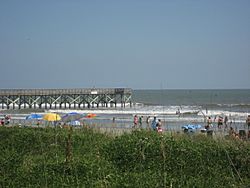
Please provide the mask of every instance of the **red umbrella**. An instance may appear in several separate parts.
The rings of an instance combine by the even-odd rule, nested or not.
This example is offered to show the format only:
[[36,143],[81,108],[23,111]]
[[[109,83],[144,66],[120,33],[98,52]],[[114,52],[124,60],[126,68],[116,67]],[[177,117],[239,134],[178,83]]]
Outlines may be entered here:
[[89,118],[94,118],[98,115],[91,113],[88,114],[84,117]]

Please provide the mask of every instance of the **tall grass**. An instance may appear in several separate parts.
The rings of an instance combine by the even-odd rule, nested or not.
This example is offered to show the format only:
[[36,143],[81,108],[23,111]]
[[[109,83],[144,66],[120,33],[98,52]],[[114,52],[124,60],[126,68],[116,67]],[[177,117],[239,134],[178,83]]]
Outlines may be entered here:
[[10,128],[0,127],[0,187],[242,187],[250,185],[250,144],[246,142],[229,140],[216,140],[202,136],[194,136],[190,137],[181,135],[160,135],[154,132],[142,131],[135,131],[117,136],[97,132],[91,129],[80,129],[74,130],[46,128],[37,129],[27,128]]

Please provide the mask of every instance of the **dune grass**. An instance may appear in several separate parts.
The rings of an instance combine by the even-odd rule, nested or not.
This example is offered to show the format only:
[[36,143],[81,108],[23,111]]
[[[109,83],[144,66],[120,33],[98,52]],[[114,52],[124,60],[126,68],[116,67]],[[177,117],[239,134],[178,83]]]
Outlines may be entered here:
[[0,187],[247,187],[250,183],[250,144],[247,142],[231,140],[216,140],[202,135],[194,136],[175,135],[166,133],[162,135],[148,131],[135,131],[117,136],[107,133],[103,133],[90,129],[79,129],[75,130],[69,129],[39,128],[12,128],[0,127]]

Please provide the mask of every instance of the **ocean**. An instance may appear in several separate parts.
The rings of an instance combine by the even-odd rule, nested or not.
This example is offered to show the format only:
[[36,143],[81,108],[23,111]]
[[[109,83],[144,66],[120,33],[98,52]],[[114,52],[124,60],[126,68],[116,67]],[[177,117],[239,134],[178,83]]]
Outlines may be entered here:
[[[128,103],[125,108],[118,107],[116,108],[106,108],[98,109],[96,108],[71,110],[73,109],[57,110],[53,109],[48,111],[56,112],[60,114],[63,114],[74,111],[81,113],[96,113],[97,117],[93,119],[84,119],[84,122],[98,126],[109,126],[111,125],[116,127],[131,128],[133,124],[133,119],[134,115],[143,116],[143,127],[147,126],[145,122],[148,115],[151,121],[155,115],[155,117],[163,122],[163,128],[173,130],[181,130],[182,125],[191,124],[199,124],[203,126],[205,125],[206,118],[210,116],[214,121],[213,123],[215,127],[217,123],[216,118],[220,116],[224,117],[228,116],[230,125],[237,129],[244,128],[246,124],[245,121],[250,111],[250,89],[219,90],[166,90],[162,89],[160,90],[133,90],[132,99],[132,107]],[[27,114],[21,114],[13,112],[12,116],[17,119],[24,119]]]
[[202,108],[203,110],[207,109],[212,110],[220,110],[224,111],[225,110],[235,112],[250,112],[250,90],[135,90],[133,94],[133,100],[136,102],[144,104],[144,105],[161,106],[172,107],[170,106],[188,107],[193,106],[197,108]]
[[[180,126],[189,123],[198,123],[204,125],[207,117],[211,117],[214,121],[215,125],[218,115],[223,117],[228,116],[232,126],[234,125],[237,128],[246,126],[245,125],[246,118],[250,112],[250,89],[234,89],[232,90],[135,90],[133,94],[133,100],[136,103],[135,108],[138,112],[143,111],[147,111],[158,116],[163,119],[166,125],[174,125],[171,127]],[[177,116],[176,112],[181,111],[181,115]],[[194,114],[193,112],[197,112],[198,110],[198,114]]]

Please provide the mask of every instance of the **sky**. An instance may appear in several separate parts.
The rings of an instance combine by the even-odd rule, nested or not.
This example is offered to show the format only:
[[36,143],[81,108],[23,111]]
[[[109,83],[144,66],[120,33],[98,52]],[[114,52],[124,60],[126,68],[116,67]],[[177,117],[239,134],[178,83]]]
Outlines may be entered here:
[[110,88],[123,87],[135,89],[250,89],[250,0],[244,0],[104,0],[10,0],[0,0],[0,88]]

